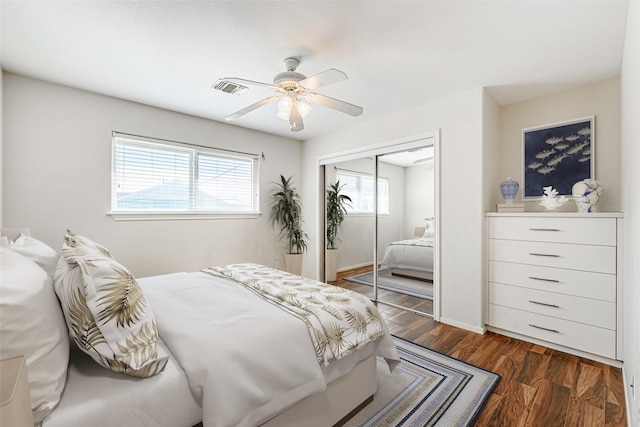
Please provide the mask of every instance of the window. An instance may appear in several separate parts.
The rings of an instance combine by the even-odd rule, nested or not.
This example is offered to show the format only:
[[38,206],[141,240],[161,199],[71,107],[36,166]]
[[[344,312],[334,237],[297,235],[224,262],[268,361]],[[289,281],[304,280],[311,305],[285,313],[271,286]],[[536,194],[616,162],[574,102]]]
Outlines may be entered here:
[[[352,171],[338,170],[336,174],[336,178],[343,186],[343,193],[351,198],[352,202],[350,207],[346,207],[349,213],[374,213],[374,180],[373,175]],[[378,177],[378,214],[389,214],[389,182],[388,178]]]
[[199,213],[222,214],[258,214],[258,156],[254,155],[213,149],[134,136],[114,133],[112,140],[112,213]]

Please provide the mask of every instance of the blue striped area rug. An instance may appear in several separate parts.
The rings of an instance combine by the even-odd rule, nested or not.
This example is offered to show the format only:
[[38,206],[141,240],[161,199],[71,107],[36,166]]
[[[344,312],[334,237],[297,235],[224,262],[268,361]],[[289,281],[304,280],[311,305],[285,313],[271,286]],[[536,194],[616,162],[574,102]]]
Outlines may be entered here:
[[[412,279],[405,277],[393,276],[390,270],[384,269],[378,271],[378,288],[397,292],[429,300],[433,300],[433,283],[429,283],[418,279]],[[345,280],[369,286],[373,286],[373,272],[368,272],[357,275],[343,278]]]
[[391,374],[383,359],[378,359],[378,390],[374,396],[374,400],[344,424],[349,427],[398,426],[416,427],[429,426],[454,427],[471,426],[500,379],[499,375],[442,354],[394,336],[394,340],[400,354],[401,362]]

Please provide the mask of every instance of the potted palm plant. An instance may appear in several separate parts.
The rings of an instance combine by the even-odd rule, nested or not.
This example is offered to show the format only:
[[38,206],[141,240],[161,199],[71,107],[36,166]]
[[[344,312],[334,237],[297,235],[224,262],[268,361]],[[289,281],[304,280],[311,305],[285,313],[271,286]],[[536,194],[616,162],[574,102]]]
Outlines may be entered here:
[[302,231],[302,207],[300,195],[292,183],[292,177],[285,178],[282,174],[276,188],[272,193],[271,197],[270,220],[272,225],[278,227],[281,238],[284,238],[287,244],[287,252],[285,255],[285,267],[288,272],[300,275],[302,267],[302,255],[307,248],[308,235]]
[[351,198],[347,195],[340,193],[344,186],[340,186],[339,180],[332,184],[330,184],[326,191],[326,228],[327,248],[326,255],[327,259],[326,266],[326,281],[335,281],[337,276],[337,243],[339,239],[338,235],[340,231],[347,212],[346,208],[352,202]]

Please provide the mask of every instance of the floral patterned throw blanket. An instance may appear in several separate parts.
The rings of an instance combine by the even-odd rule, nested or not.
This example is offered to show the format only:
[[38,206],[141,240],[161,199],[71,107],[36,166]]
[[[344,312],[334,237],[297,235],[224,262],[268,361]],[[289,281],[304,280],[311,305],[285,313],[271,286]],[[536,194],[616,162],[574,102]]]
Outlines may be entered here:
[[350,354],[372,341],[385,335],[385,329],[378,310],[367,297],[345,289],[257,264],[244,263],[203,269],[203,272],[228,278],[244,286],[264,299],[297,317],[307,325],[319,363],[326,365]]

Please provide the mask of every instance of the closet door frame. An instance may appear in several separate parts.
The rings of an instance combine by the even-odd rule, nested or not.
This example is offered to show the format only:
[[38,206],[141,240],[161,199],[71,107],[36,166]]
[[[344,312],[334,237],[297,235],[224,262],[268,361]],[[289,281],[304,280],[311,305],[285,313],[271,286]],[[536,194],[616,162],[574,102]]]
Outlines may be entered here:
[[[317,158],[318,180],[316,187],[320,189],[318,198],[321,211],[318,216],[317,228],[319,235],[317,241],[319,245],[316,259],[316,263],[321,273],[320,277],[324,279],[326,270],[324,266],[326,245],[325,238],[325,224],[324,199],[325,194],[324,169],[325,165],[363,158],[412,149],[432,144],[434,148],[434,226],[435,230],[434,249],[434,284],[433,317],[435,321],[440,321],[440,263],[440,250],[442,238],[440,230],[440,129],[408,136],[375,144],[366,145],[349,150],[322,155]],[[375,219],[374,236],[373,263],[376,273],[377,271],[377,201],[374,208]],[[376,182],[378,173],[376,160],[375,178]],[[377,286],[374,300],[377,301]],[[377,280],[377,272],[374,280]]]

